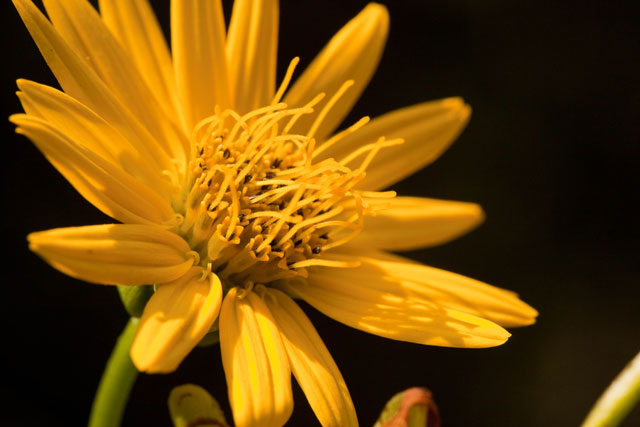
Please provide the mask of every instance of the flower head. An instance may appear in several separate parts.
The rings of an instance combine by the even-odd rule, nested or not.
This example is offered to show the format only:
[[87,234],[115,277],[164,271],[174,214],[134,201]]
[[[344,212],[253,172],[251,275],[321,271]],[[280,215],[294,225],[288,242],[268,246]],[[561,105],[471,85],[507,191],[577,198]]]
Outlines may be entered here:
[[289,88],[298,60],[294,58],[279,88],[275,83],[278,17],[277,0],[236,0],[226,33],[220,1],[174,0],[171,6],[171,54],[147,1],[101,0],[99,14],[84,0],[44,0],[50,21],[28,0],[14,0],[15,5],[63,90],[18,80],[24,113],[10,118],[88,202],[121,223],[58,229],[30,234],[30,247],[58,270],[91,283],[158,286],[145,308],[130,356],[140,371],[172,372],[219,320],[221,348],[234,419],[238,425],[284,425],[292,410],[291,373],[295,375],[322,425],[357,425],[355,412],[343,378],[316,331],[293,298],[301,298],[325,314],[352,327],[389,338],[439,346],[485,347],[503,344],[510,335],[501,327],[533,324],[537,313],[510,292],[458,275],[422,265],[387,252],[434,245],[455,238],[482,221],[483,211],[475,204],[398,196],[393,191],[379,191],[432,161],[457,137],[469,118],[470,109],[459,97],[430,102],[393,112],[370,122],[368,116],[334,133],[369,80],[379,60],[389,27],[386,8],[372,3],[342,29]]

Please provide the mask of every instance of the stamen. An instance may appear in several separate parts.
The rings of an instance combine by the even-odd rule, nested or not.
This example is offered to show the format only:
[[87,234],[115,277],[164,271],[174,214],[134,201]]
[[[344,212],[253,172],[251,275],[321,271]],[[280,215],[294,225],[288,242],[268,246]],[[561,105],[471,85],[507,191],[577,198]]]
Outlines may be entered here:
[[[365,169],[380,149],[401,142],[382,138],[356,150],[339,162],[331,158],[314,163],[313,159],[346,136],[358,130],[368,122],[368,117],[363,118],[317,147],[314,135],[333,108],[353,82],[346,81],[323,107],[306,135],[289,134],[297,120],[304,114],[310,114],[325,95],[321,93],[301,108],[290,108],[280,102],[298,61],[294,59],[272,104],[240,116],[236,111],[216,109],[216,114],[199,122],[193,129],[191,144],[191,159],[185,180],[187,187],[183,190],[179,204],[181,216],[165,225],[173,225],[194,250],[188,254],[203,270],[203,279],[214,273],[232,284],[246,289],[275,280],[309,276],[306,267],[317,266],[347,267],[351,264],[326,258],[329,250],[350,241],[362,228],[364,214],[374,214],[383,204],[363,201],[363,197],[382,199],[392,197],[394,193],[363,192],[354,188],[365,175]],[[365,156],[357,169],[348,166],[361,156]]]
[[200,256],[198,253],[198,252],[191,250],[193,251],[188,251],[185,255],[186,257],[194,259],[193,260],[193,265],[198,265],[200,261]]
[[323,108],[313,123],[307,135],[307,136],[312,137],[314,136],[317,130],[329,112],[347,90],[354,84],[354,80],[346,80],[341,86],[338,90],[327,103]]
[[324,151],[329,148],[342,139],[346,136],[353,133],[361,128],[367,124],[370,120],[369,116],[364,116],[359,120],[348,128],[343,130],[336,134],[326,141],[314,151],[313,156],[314,158],[320,154]]
[[342,268],[355,268],[360,265],[360,261],[345,261],[325,259],[317,258],[318,259],[309,259],[302,261],[297,262],[291,265],[290,267],[295,269],[300,268],[312,266],[320,266]]
[[300,58],[295,56],[291,61],[288,67],[282,82],[277,91],[271,103],[271,104],[275,104],[279,103],[287,88],[291,80],[296,67],[298,65]]
[[283,130],[283,134],[287,135],[288,133],[294,125],[297,120],[304,114],[309,114],[313,112],[313,107],[321,101],[325,97],[325,93],[320,93],[315,96],[312,100],[303,107],[297,110],[296,114],[294,114],[292,118],[288,124],[287,124]]
[[[303,183],[296,192],[292,198],[291,201],[283,213],[288,216],[295,210],[296,204],[300,199],[305,190],[305,186]],[[276,237],[278,231],[282,228],[284,224],[284,220],[281,218],[276,224],[273,231],[269,234],[265,240],[258,248],[258,253]]]
[[405,140],[398,138],[386,141],[385,137],[381,137],[374,143],[368,144],[361,147],[355,150],[347,156],[340,160],[339,164],[346,166],[358,157],[363,154],[372,151],[376,153],[382,148],[402,144]]

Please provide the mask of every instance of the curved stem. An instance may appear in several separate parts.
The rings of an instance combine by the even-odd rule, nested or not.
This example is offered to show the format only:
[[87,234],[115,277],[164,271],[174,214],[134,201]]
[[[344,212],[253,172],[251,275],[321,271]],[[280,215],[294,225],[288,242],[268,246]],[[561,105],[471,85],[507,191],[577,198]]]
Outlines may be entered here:
[[92,406],[88,426],[93,427],[115,427],[119,426],[128,400],[129,394],[138,374],[137,370],[130,359],[129,352],[137,327],[138,319],[132,317],[119,337],[107,363],[98,387]]
[[598,400],[583,423],[581,427],[594,427],[617,426],[640,400],[640,353],[635,357],[616,378],[609,387]]

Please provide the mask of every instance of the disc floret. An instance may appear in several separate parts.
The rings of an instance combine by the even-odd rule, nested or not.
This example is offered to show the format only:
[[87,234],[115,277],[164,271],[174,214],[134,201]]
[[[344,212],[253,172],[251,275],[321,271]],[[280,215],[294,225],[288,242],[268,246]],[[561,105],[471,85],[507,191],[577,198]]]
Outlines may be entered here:
[[[320,95],[305,107],[292,109],[280,102],[241,116],[232,110],[221,111],[197,124],[192,136],[192,153],[184,195],[184,204],[177,210],[185,217],[177,230],[200,255],[202,265],[234,284],[251,283],[264,283],[295,276],[307,276],[306,267],[314,265],[335,265],[336,261],[321,258],[323,253],[350,240],[362,229],[364,216],[367,211],[361,192],[353,187],[364,178],[366,166],[379,148],[386,145],[384,139],[339,161],[329,158],[314,163],[316,142],[312,136],[290,133],[300,115],[313,111],[312,105],[320,100]],[[363,154],[368,154],[357,168],[352,169],[347,166]],[[368,120],[360,120],[355,126],[361,127]]]

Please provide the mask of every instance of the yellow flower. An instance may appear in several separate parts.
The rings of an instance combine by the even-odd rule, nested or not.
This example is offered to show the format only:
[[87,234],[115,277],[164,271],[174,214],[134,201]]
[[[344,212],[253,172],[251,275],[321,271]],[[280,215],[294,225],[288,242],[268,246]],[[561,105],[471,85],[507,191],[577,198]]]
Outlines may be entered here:
[[333,134],[366,85],[379,61],[388,31],[388,13],[382,5],[372,3],[340,30],[287,91],[298,60],[294,59],[277,91],[275,81],[279,2],[272,0],[236,0],[227,34],[219,0],[174,0],[171,5],[171,54],[147,1],[99,0],[99,15],[86,0],[43,0],[50,21],[28,0],[13,0],[16,7],[63,91],[19,79],[19,97],[26,113],[12,116],[18,132],[29,137],[68,181],[93,205],[122,224],[64,228],[30,234],[30,247],[59,271],[93,283],[127,285],[157,284],[157,289],[146,306],[130,354],[138,369],[149,372],[172,372],[219,319],[221,349],[234,419],[237,425],[284,425],[292,410],[291,371],[299,382],[322,425],[357,425],[355,412],[344,379],[311,323],[292,298],[299,298],[344,324],[388,338],[423,344],[458,347],[487,347],[502,344],[510,335],[501,327],[533,324],[537,313],[514,294],[456,274],[418,264],[388,252],[434,245],[453,239],[478,224],[484,215],[476,204],[408,197],[380,191],[436,159],[461,132],[471,111],[459,97],[410,106],[372,121],[366,117]]

